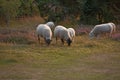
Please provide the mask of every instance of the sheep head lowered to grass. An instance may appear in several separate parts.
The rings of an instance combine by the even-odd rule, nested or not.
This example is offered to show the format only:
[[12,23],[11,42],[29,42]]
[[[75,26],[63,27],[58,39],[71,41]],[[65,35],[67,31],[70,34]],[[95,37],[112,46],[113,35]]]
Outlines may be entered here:
[[114,23],[104,23],[106,24],[101,24],[97,25],[93,28],[89,34],[90,39],[94,38],[95,37],[99,38],[97,37],[101,35],[99,34],[105,33],[109,33],[110,38],[111,37],[114,31],[115,32],[116,31],[116,27]]
[[64,41],[66,41],[69,47],[71,45],[72,41],[71,36],[70,38],[70,34],[67,29],[68,28],[66,28],[62,26],[56,26],[54,31],[54,35],[56,39],[56,43],[57,42],[57,38],[60,38],[62,43],[64,44]]
[[43,37],[45,41],[48,45],[51,43],[52,39],[52,32],[50,28],[50,27],[45,24],[41,24],[37,26],[36,31],[38,38],[39,44],[40,42],[40,37]]

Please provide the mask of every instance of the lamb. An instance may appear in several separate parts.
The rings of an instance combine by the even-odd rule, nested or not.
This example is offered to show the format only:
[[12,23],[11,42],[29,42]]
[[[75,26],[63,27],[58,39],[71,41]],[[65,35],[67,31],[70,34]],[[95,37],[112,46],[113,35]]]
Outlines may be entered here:
[[43,37],[47,45],[49,45],[51,43],[52,39],[52,32],[49,26],[48,26],[44,24],[39,24],[36,29],[36,32],[38,37],[39,45],[40,43],[40,37]]
[[72,41],[71,36],[70,38],[70,34],[67,29],[68,28],[63,27],[65,26],[58,25],[60,26],[56,26],[54,32],[54,36],[56,39],[56,43],[57,41],[57,39],[60,38],[62,43],[64,44],[64,41],[66,41],[69,47],[71,45]]
[[75,30],[72,28],[68,28],[68,32],[69,32],[72,39],[73,42],[74,40],[75,34]]
[[91,39],[95,37],[97,37],[97,38],[101,35],[99,34],[105,33],[109,33],[110,38],[111,37],[114,31],[115,32],[116,31],[116,27],[114,23],[104,23],[106,24],[101,24],[97,25],[93,28],[89,34],[90,38]]
[[55,26],[54,23],[55,22],[49,21],[51,22],[47,22],[46,25],[48,25],[51,29],[52,30],[53,30]]

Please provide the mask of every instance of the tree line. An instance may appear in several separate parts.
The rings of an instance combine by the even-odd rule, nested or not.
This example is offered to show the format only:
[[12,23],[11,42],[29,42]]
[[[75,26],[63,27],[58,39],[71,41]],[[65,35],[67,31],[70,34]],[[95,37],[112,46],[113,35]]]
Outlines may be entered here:
[[57,22],[66,20],[66,19],[72,22],[76,22],[82,24],[95,24],[107,22],[116,22],[118,21],[118,17],[116,17],[116,13],[117,15],[120,11],[119,5],[120,1],[118,0],[0,0],[0,21],[4,21],[7,25],[9,25],[9,21],[13,19],[29,16],[39,15],[46,21],[52,21]]

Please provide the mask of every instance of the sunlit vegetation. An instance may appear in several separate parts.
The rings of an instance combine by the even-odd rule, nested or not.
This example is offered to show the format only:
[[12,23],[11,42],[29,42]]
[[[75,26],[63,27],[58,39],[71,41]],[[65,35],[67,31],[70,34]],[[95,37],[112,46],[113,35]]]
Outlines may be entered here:
[[120,58],[120,42],[111,39],[106,37],[103,38],[90,40],[88,36],[89,35],[79,35],[75,37],[75,40],[69,48],[67,45],[68,44],[62,45],[60,41],[56,44],[54,37],[53,40],[49,47],[47,46],[43,40],[41,43],[42,44],[38,44],[36,37],[33,33],[35,32],[35,28],[33,31],[33,27],[31,28],[23,28],[19,27],[21,28],[16,28],[6,29],[4,32],[1,28],[0,33],[0,78],[1,80],[12,79],[24,80],[25,79],[35,79],[40,80],[38,79],[47,80],[54,80],[52,79],[61,80],[67,80],[81,80],[79,79],[86,80],[102,80],[107,80],[105,79],[114,80],[112,79],[119,80],[120,78],[120,74],[119,76],[120,70],[120,66],[119,62]]
[[119,23],[119,18],[120,20],[119,13],[120,12],[119,5],[120,1],[118,0],[76,0],[72,1],[66,0],[11,0],[0,0],[0,22],[3,23],[3,22],[7,24],[7,26],[10,26],[11,20],[15,20],[21,18],[35,16],[40,16],[46,21],[53,21],[57,23],[61,21],[70,20],[68,21],[74,24],[95,24],[109,22],[113,21],[111,22]]
[[[118,38],[120,29],[119,24],[119,11],[120,13],[119,4],[119,0],[63,0],[0,0],[0,80],[120,80],[120,42]],[[35,31],[38,24],[47,22],[45,21],[54,21],[56,26],[60,24],[66,27],[73,27],[76,31],[76,36],[74,41],[71,46],[66,46],[68,44],[62,45],[60,40],[56,43],[54,36],[52,42],[48,47],[45,43],[43,38],[40,44],[38,44],[37,36]],[[113,38],[109,38],[104,35],[99,38],[101,39],[94,39],[90,40],[88,34],[92,28],[95,24],[100,23],[110,22],[110,21],[114,22],[117,26],[117,33]]]

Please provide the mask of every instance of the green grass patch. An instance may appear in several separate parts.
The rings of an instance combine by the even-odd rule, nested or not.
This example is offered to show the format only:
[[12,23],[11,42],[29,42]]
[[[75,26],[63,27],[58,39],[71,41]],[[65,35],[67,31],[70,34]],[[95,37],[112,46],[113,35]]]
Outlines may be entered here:
[[13,59],[7,59],[5,60],[0,60],[0,64],[8,64],[17,63],[17,61]]

